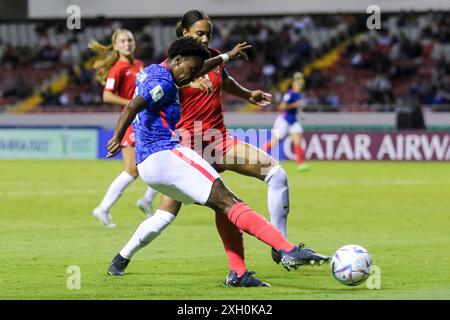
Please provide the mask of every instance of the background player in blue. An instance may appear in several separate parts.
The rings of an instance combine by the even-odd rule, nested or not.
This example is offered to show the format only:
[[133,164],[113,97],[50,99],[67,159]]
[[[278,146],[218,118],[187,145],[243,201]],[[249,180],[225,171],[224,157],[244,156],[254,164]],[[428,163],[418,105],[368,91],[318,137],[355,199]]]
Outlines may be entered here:
[[269,153],[270,149],[277,145],[281,139],[285,139],[289,135],[292,139],[299,171],[305,171],[309,169],[309,165],[304,163],[303,150],[301,144],[303,136],[303,129],[299,121],[299,111],[303,106],[304,100],[304,96],[302,92],[305,83],[303,73],[297,72],[293,75],[291,88],[284,95],[279,107],[279,110],[284,111],[275,119],[274,128],[271,140],[262,148]]
[[[262,216],[255,212],[226,187],[216,170],[193,150],[182,146],[173,131],[181,115],[177,86],[181,87],[191,82],[202,69],[205,59],[209,58],[209,52],[202,44],[191,38],[178,38],[169,48],[169,57],[163,64],[147,66],[137,79],[135,98],[129,103],[119,117],[113,137],[108,143],[108,156],[111,157],[120,151],[120,142],[127,128],[134,119],[133,126],[136,137],[136,162],[140,176],[146,184],[166,195],[185,204],[195,203],[209,207],[217,213],[226,215],[227,219],[241,230],[256,237],[279,252],[281,256],[281,264],[286,268],[296,268],[300,265],[316,263],[320,264],[329,261],[329,257],[319,254],[302,246],[296,246],[284,238],[282,234]],[[130,241],[134,239],[142,244],[149,243],[160,232],[150,233],[144,224],[163,225],[167,224],[169,217],[162,209],[140,225]],[[119,252],[109,268],[129,263]],[[143,236],[140,232],[141,227],[146,230]]]

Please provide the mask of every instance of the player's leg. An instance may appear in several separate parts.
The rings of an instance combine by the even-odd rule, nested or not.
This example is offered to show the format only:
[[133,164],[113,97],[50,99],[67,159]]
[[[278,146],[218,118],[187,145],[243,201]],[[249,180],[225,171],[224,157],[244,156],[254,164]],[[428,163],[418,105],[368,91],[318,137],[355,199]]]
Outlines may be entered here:
[[[287,225],[287,217],[289,213],[289,191],[287,174],[275,159],[262,150],[251,145],[238,141],[225,155],[224,164],[217,166],[224,170],[230,170],[239,173],[257,178],[267,183],[268,187],[267,200],[271,223],[286,237]],[[277,263],[280,262],[281,257],[275,249],[271,250],[272,259]]]
[[301,145],[301,142],[303,138],[303,129],[299,122],[296,122],[290,126],[290,135],[294,146],[294,150],[296,155],[296,160],[298,164],[298,168],[297,166],[298,171],[306,171],[310,169],[310,167],[308,164],[304,163],[304,153],[303,149]]
[[269,142],[265,143],[261,148],[263,150],[269,154],[271,149],[275,147],[280,143],[280,132],[284,133],[280,131],[287,131],[286,126],[285,121],[282,116],[278,116],[275,120],[275,122],[273,126],[272,135]]
[[243,202],[230,190],[225,185],[219,177],[214,183],[211,189],[210,195],[205,205],[213,209],[217,212],[226,215],[227,219],[229,220],[240,229],[267,244],[279,252],[281,257],[280,261],[286,269],[296,268],[300,265],[305,264],[321,264],[329,261],[329,257],[319,254],[312,250],[303,248],[303,246],[295,246],[290,242],[271,224],[262,216],[254,211]]
[[181,207],[181,202],[174,200],[167,196],[163,195],[162,194],[159,208],[152,216],[141,223],[133,235],[127,243],[114,258],[108,269],[108,275],[123,275],[127,266],[134,255],[140,250],[147,246],[159,236],[163,230],[169,226],[175,219]]
[[153,214],[152,204],[155,197],[158,193],[159,192],[150,187],[148,187],[144,195],[144,197],[137,200],[136,205],[147,217],[151,217]]
[[181,202],[174,200],[169,197],[162,195],[160,206],[153,216],[142,222],[130,240],[120,252],[121,256],[129,260],[133,257],[136,252],[145,247],[158,237],[161,233],[176,217],[181,207]]
[[240,229],[228,220],[227,216],[219,212],[215,212],[215,217],[216,227],[221,238],[227,257],[229,263],[230,271],[226,278],[224,285],[231,287],[246,287],[269,286],[269,284],[260,280],[253,276],[254,272],[249,272],[246,265],[244,251],[243,234]]
[[[145,247],[158,237],[165,228],[174,220],[180,209],[181,203],[172,199],[162,194],[159,208],[152,217],[141,223],[134,234],[127,243],[114,258],[109,267],[108,272],[109,275],[123,275],[127,266],[134,255],[141,249]],[[244,250],[242,232],[234,225],[222,214],[216,213],[216,225],[223,243],[228,258],[231,271],[226,280],[226,286],[267,286],[267,284],[253,277],[252,273],[248,272],[244,260]]]
[[118,175],[110,185],[99,206],[93,210],[93,214],[97,219],[107,227],[115,227],[114,223],[112,222],[112,218],[109,212],[110,209],[113,205],[120,197],[126,188],[135,180],[138,175],[138,172],[135,163],[135,158],[134,147],[127,145],[122,148],[123,159],[125,166],[125,170]]
[[[207,206],[219,214],[224,214],[235,225],[240,229],[253,235],[277,249],[289,250],[293,248],[292,244],[288,242],[278,230],[263,217],[255,213],[247,207],[225,186],[216,170],[194,151],[184,147],[168,151],[163,151],[152,155],[139,165],[139,171],[142,178],[149,185],[172,198],[187,204],[196,203]],[[161,172],[166,173],[161,176]]]
[[262,150],[252,145],[239,141],[225,154],[224,164],[217,165],[224,170],[228,170],[249,176],[257,178],[267,183],[268,187],[268,196],[267,194],[268,210],[270,215],[271,221],[282,234],[286,237],[286,230],[287,218],[289,211],[289,191],[287,174],[275,159]]
[[279,144],[280,138],[276,135],[272,133],[271,140],[264,144],[261,148],[264,151],[270,154],[271,150]]
[[[149,185],[172,198],[189,204],[194,202],[207,206],[221,214],[225,214],[232,223],[244,231],[255,236],[280,251],[283,258],[281,262],[286,268],[293,267],[311,261],[327,261],[328,257],[315,254],[313,250],[307,250],[294,246],[284,238],[278,230],[261,216],[255,213],[241,202],[230,190],[226,188],[217,172],[193,150],[186,148],[178,148],[178,149],[162,151],[152,155],[139,165],[139,172],[143,180]],[[161,172],[166,172],[162,176]]]
[[[154,161],[148,170],[156,173],[145,173],[147,181],[162,192],[166,192],[173,198],[188,203],[195,202],[209,207],[219,214],[223,214],[239,229],[252,235],[279,251],[282,257],[281,261],[285,267],[294,266],[308,262],[321,262],[328,261],[329,257],[318,255],[314,251],[293,246],[279,231],[262,216],[258,214],[246,205],[229,189],[225,186],[216,170],[194,151],[187,148],[182,148],[171,151],[172,160],[159,159],[174,164],[180,169],[170,171],[166,177],[157,174],[158,165]],[[145,174],[140,171],[141,175]]]

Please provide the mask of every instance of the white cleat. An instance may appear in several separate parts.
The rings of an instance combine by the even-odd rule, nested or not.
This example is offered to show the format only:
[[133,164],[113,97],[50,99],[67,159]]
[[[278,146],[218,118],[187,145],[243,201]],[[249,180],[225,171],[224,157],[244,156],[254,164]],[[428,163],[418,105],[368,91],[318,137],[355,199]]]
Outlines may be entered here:
[[114,228],[116,225],[112,222],[112,218],[111,214],[107,211],[104,210],[99,207],[98,207],[94,209],[92,214],[96,219],[106,227],[109,228]]
[[148,218],[152,217],[153,215],[153,211],[151,206],[151,202],[146,201],[146,200],[142,198],[137,200],[136,205],[146,216]]

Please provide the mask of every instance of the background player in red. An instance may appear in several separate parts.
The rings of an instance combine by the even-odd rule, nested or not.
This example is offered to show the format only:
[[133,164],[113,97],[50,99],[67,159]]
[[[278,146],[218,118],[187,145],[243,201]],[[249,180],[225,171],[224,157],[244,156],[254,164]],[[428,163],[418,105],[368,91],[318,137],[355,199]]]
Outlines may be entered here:
[[292,77],[292,81],[291,88],[283,95],[283,99],[279,106],[279,110],[283,112],[277,117],[275,121],[271,140],[263,148],[265,151],[270,152],[271,148],[275,147],[281,139],[285,139],[289,135],[291,138],[293,143],[298,165],[298,171],[306,171],[310,168],[308,164],[304,163],[304,153],[301,144],[303,136],[303,129],[300,122],[298,114],[304,104],[304,96],[302,92],[305,84],[304,77],[301,72],[296,72]]
[[[133,35],[129,30],[119,28],[114,31],[110,45],[105,46],[93,40],[88,47],[103,57],[95,62],[94,67],[97,71],[97,79],[104,86],[103,97],[103,102],[121,106],[121,112],[132,99],[135,89],[136,75],[143,69],[143,65],[141,61],[134,58],[134,54],[136,47]],[[116,177],[109,187],[99,206],[94,209],[93,214],[101,223],[107,227],[115,227],[109,210],[118,199],[126,188],[137,178],[138,174],[135,162],[135,153],[134,148],[135,140],[132,125],[127,130],[122,142],[122,153],[125,166],[125,170]],[[156,193],[153,189],[148,188],[145,194],[144,198],[137,200],[137,206],[148,216],[152,216],[151,203]]]
[[[180,88],[180,100],[182,107],[182,116],[176,127],[183,138],[183,144],[202,153],[202,157],[212,164],[219,171],[230,170],[241,174],[258,178],[268,184],[268,206],[272,224],[285,236],[287,217],[289,210],[289,193],[286,173],[276,160],[260,149],[231,137],[224,123],[222,105],[222,90],[236,96],[258,105],[268,105],[271,101],[271,95],[259,90],[251,91],[243,87],[229,75],[222,63],[228,61],[229,56],[225,54],[221,55],[217,50],[210,49],[211,55],[215,57],[220,56],[223,62],[190,86]],[[181,203],[173,200],[163,195],[158,211],[164,212],[165,219],[157,222],[147,220],[140,225],[136,232],[118,256],[124,259],[112,263],[113,269],[109,274],[122,274],[132,256],[141,248],[149,244],[166,227],[172,222],[181,207]],[[246,286],[261,285],[260,281],[253,281],[252,277],[245,264],[242,232],[220,214],[216,214],[216,225],[225,247],[231,270],[225,284],[235,286]],[[177,28],[177,36],[191,36],[208,47],[212,34],[212,21],[202,12],[194,10],[186,13],[182,18]],[[276,251],[272,249],[272,257],[278,264],[281,258]],[[210,88],[210,90],[200,90],[201,86]],[[199,140],[201,145],[195,144]],[[140,239],[147,239],[143,243]]]

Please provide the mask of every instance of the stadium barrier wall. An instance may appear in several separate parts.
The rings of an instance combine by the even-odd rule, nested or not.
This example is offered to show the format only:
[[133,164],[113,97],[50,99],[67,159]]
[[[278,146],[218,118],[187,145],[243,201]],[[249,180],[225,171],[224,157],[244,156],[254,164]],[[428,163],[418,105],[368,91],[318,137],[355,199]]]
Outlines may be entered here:
[[0,129],[0,159],[98,159],[98,129],[61,129],[49,128],[45,129],[25,128],[18,129],[11,128],[7,129]]
[[[305,138],[302,143],[305,157],[308,160],[368,160],[411,161],[450,161],[450,134],[443,132],[431,132],[412,131],[408,132],[305,132]],[[289,138],[281,143],[283,150],[279,153],[288,159],[295,160],[291,139]]]
[[[366,132],[324,131],[322,132],[305,132],[302,144],[306,160],[330,160],[387,161],[450,161],[450,133],[442,132],[427,132],[419,131],[397,132],[376,132],[372,131]],[[231,129],[230,133],[241,140],[260,147],[270,139],[271,134],[270,130],[244,129]],[[278,147],[271,150],[271,155],[280,160],[296,160],[291,138],[286,138],[280,142]],[[99,158],[105,158],[107,141],[112,136],[112,131],[105,130],[100,134],[99,145]]]
[[[368,161],[373,160],[406,161],[450,161],[450,132],[406,131],[307,131],[302,142],[306,160],[349,160]],[[106,145],[113,133],[112,129],[92,128],[88,129],[34,128],[2,128],[0,132],[0,159],[106,159]],[[231,134],[240,139],[254,145],[261,146],[270,139],[271,131],[266,129],[230,129]],[[280,160],[296,160],[291,139],[287,139],[281,141],[280,145],[272,150],[271,155]],[[112,159],[121,159],[120,154]]]

